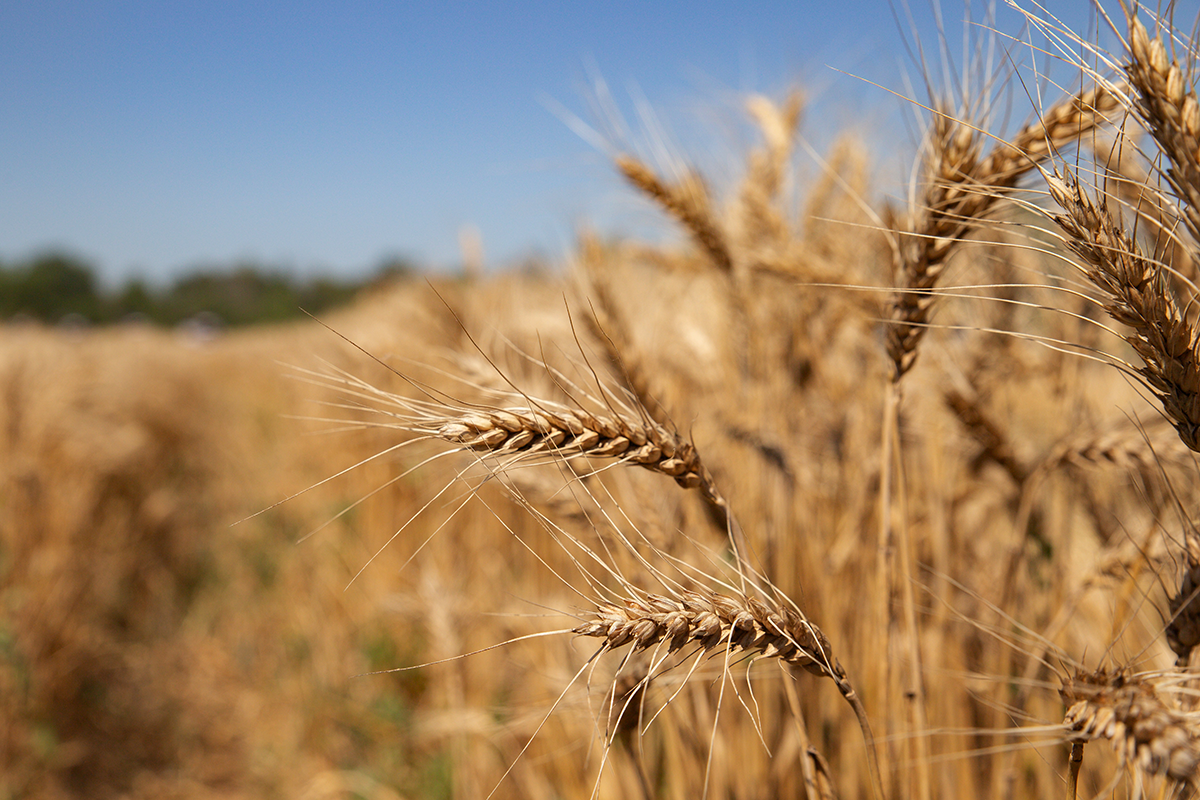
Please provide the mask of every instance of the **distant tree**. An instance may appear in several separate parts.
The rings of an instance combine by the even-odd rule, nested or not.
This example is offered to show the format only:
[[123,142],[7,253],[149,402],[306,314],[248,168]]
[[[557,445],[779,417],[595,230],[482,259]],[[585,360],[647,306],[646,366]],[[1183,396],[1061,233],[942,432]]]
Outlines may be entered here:
[[417,272],[416,266],[409,260],[400,256],[390,256],[385,258],[377,265],[369,282],[376,285],[388,282],[410,278]]
[[6,317],[24,313],[47,322],[56,322],[68,315],[77,315],[88,321],[99,321],[101,314],[101,300],[92,268],[85,262],[67,254],[52,252],[36,256],[23,266],[5,269],[0,284],[0,314]]
[[142,278],[131,278],[125,284],[121,290],[112,300],[112,317],[116,319],[124,319],[134,316],[143,317],[149,321],[162,322],[158,319],[159,307],[159,302]]
[[411,263],[399,258],[386,259],[366,281],[318,277],[301,282],[284,270],[243,262],[230,269],[213,267],[193,271],[164,288],[154,288],[138,277],[128,280],[118,291],[102,292],[89,263],[62,253],[45,253],[15,266],[0,263],[0,320],[24,314],[49,323],[58,323],[66,319],[76,324],[111,322],[136,317],[161,325],[174,325],[203,317],[213,324],[235,326],[300,318],[304,310],[315,314],[350,302],[362,288],[409,277],[417,271]]
[[292,292],[288,278],[282,274],[266,271],[254,265],[243,264],[231,271],[207,270],[191,274],[174,283],[162,298],[162,305],[171,322],[179,322],[201,312],[208,312],[218,315],[226,324],[239,325],[262,321],[277,321],[293,315]]
[[296,298],[298,309],[315,314],[330,308],[346,304],[351,301],[362,288],[362,284],[358,282],[342,281],[327,277],[313,279],[298,289]]

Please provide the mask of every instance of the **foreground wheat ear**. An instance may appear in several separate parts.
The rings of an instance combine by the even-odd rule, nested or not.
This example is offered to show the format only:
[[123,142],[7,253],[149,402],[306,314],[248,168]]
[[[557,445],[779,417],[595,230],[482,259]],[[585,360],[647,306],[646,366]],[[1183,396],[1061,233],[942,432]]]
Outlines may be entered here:
[[1066,234],[1065,244],[1082,262],[1084,274],[1101,293],[1105,311],[1115,320],[1131,330],[1123,336],[1144,363],[1141,368],[1131,368],[1156,395],[1183,442],[1192,450],[1200,452],[1200,350],[1195,325],[1185,314],[1170,287],[1164,265],[1144,255],[1136,241],[1126,233],[1105,195],[1093,202],[1071,171],[1063,167],[1061,176],[1048,176],[1049,193],[1064,212],[1053,217]]
[[[631,645],[634,651],[652,650],[658,660],[696,643],[701,653],[729,656],[738,653],[759,653],[761,657],[778,659],[792,668],[802,668],[813,675],[831,678],[856,715],[864,736],[873,782],[882,799],[882,782],[867,714],[844,669],[833,655],[831,646],[825,634],[804,615],[795,604],[788,600],[682,589],[673,597],[650,593],[628,598],[622,603],[601,603],[591,618],[574,628],[573,633],[603,639],[600,653]],[[652,673],[643,680],[649,683]]]

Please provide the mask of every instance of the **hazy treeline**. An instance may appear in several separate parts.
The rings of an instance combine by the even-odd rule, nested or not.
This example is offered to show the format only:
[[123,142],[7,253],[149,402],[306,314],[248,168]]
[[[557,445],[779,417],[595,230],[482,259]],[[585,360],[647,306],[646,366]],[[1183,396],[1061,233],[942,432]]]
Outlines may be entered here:
[[233,326],[276,321],[302,316],[304,311],[316,313],[347,302],[361,289],[392,277],[410,273],[413,266],[399,259],[384,262],[365,278],[356,279],[328,277],[299,278],[278,268],[251,263],[196,269],[167,284],[156,285],[135,276],[117,287],[105,287],[88,261],[66,253],[49,252],[11,263],[0,262],[0,319],[29,318],[52,324],[67,322],[101,324],[137,320],[163,325],[174,325],[202,314],[215,315],[211,321]]

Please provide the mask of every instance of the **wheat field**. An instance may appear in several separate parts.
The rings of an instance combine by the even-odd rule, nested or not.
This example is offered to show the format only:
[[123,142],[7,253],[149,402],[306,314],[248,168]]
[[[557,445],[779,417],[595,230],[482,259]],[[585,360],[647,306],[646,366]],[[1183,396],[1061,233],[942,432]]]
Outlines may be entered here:
[[[805,121],[802,93],[745,102],[758,135],[734,184],[716,190],[700,165],[663,164],[622,149],[613,167],[679,237],[655,244],[581,233],[574,255],[556,270],[396,282],[317,322],[245,330],[207,341],[137,326],[82,332],[9,324],[0,340],[0,797],[577,798],[1187,798],[1200,788],[1200,536],[1195,487],[1200,476],[1200,367],[1196,273],[1200,236],[1200,117],[1190,25],[1134,8],[1111,18],[1112,47],[1063,29],[1034,5],[1029,21],[1069,81],[1015,73],[1003,86],[948,87],[915,110],[925,128],[912,150],[909,198],[880,199],[866,148],[847,132],[808,170],[797,169]],[[1001,96],[1029,108],[1019,125],[998,120]]]

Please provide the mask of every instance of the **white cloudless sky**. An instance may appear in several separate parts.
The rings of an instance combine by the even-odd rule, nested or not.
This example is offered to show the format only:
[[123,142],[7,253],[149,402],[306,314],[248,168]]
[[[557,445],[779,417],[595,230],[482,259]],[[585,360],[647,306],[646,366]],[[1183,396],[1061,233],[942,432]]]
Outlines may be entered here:
[[[248,260],[306,271],[359,276],[394,254],[435,268],[457,263],[462,226],[478,228],[488,263],[495,266],[534,252],[555,260],[569,252],[580,225],[619,230],[632,213],[652,213],[630,202],[603,153],[570,127],[570,115],[601,128],[605,117],[592,111],[601,78],[635,130],[642,97],[683,148],[736,131],[738,100],[753,91],[779,97],[791,85],[805,86],[814,100],[803,129],[817,141],[854,119],[895,126],[903,102],[839,69],[904,92],[903,69],[914,70],[892,6],[885,0],[720,3],[690,2],[490,3],[212,1],[191,2],[12,0],[0,4],[0,260],[11,261],[54,247],[88,258],[109,281],[138,274],[158,281],[195,267]],[[1089,24],[1087,0],[1050,4],[1074,26]],[[935,43],[933,10],[912,0],[918,35]],[[1019,36],[1021,16],[1003,5],[995,10],[998,28]],[[942,12],[948,31],[962,31],[965,7],[947,2]],[[866,133],[911,145],[910,133],[899,128]]]

